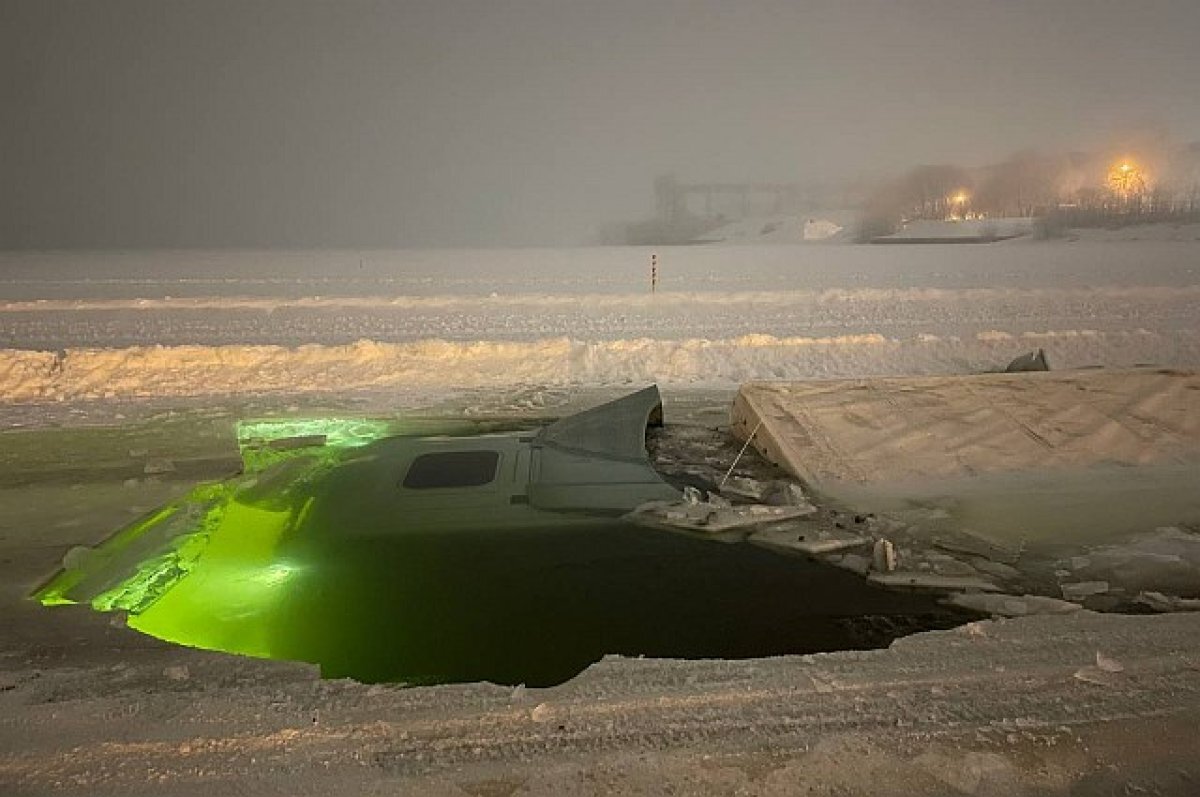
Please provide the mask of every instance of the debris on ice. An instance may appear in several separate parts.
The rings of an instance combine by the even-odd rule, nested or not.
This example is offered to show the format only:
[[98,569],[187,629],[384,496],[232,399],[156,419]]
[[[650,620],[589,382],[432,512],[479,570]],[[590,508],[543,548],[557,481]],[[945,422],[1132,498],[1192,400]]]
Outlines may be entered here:
[[1119,661],[1096,650],[1095,657],[1095,665],[1091,665],[1081,668],[1074,673],[1074,678],[1084,682],[1107,687],[1112,687],[1118,684],[1123,675],[1125,668]]
[[1005,373],[1050,371],[1044,350],[1040,348],[1021,355],[1015,358],[1009,363],[1005,369]]
[[873,550],[873,568],[876,572],[887,573],[895,571],[897,566],[897,558],[895,548],[891,542],[885,539],[880,539],[875,542]]

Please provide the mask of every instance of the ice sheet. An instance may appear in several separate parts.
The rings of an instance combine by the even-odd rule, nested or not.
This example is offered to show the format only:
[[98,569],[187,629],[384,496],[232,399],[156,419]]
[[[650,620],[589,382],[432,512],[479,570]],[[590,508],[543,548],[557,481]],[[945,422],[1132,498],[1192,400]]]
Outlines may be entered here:
[[372,252],[0,253],[0,402],[39,402],[129,397],[521,386],[613,386],[648,383],[729,388],[747,380],[993,371],[1028,349],[1044,347],[1053,368],[1138,365],[1200,367],[1200,245],[1181,242],[1071,243],[1022,241],[983,247],[816,245],[659,249],[659,291],[649,292],[649,248]]

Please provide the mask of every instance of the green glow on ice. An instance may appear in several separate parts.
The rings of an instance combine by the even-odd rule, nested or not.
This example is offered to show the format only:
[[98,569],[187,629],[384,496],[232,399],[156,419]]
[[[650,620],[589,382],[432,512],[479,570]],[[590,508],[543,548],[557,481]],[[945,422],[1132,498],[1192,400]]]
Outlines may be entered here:
[[124,528],[95,549],[76,554],[33,597],[46,606],[86,603],[98,611],[126,611],[129,626],[158,638],[190,646],[223,650],[264,657],[272,655],[268,618],[303,565],[280,560],[277,549],[282,538],[305,520],[313,501],[310,493],[318,477],[349,457],[388,428],[387,423],[333,421],[326,425],[300,421],[289,426],[269,422],[249,425],[245,436],[239,427],[239,441],[278,439],[274,434],[307,436],[322,428],[338,443],[279,449],[257,448],[248,443],[243,449],[246,474],[225,481],[197,485],[189,493]]
[[256,440],[270,442],[288,438],[324,437],[324,445],[338,448],[359,447],[370,443],[394,433],[392,422],[374,419],[342,419],[319,418],[315,419],[293,419],[240,421],[237,426],[237,435],[240,446]]
[[272,654],[268,622],[263,622],[271,613],[298,568],[277,560],[276,548],[282,536],[290,527],[291,513],[251,507],[235,501],[229,503],[203,548],[202,566],[192,568],[139,613],[130,615],[128,625],[159,638],[190,646],[232,651],[267,658]]

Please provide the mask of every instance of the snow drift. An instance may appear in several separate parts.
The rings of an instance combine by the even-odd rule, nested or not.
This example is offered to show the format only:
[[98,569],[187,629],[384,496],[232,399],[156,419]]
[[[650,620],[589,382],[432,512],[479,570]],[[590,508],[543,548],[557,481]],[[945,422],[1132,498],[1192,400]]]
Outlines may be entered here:
[[400,387],[461,388],[520,385],[622,385],[656,381],[670,385],[731,386],[753,379],[792,379],[947,373],[996,370],[1017,353],[1034,346],[1045,348],[1053,367],[1128,366],[1153,362],[1200,367],[1200,330],[1183,331],[1167,336],[1145,330],[1109,331],[1071,329],[1010,333],[991,329],[966,337],[923,334],[898,339],[873,333],[828,337],[780,337],[758,334],[715,340],[693,338],[674,340],[644,338],[586,341],[560,337],[528,341],[457,341],[430,339],[406,343],[383,343],[366,340],[347,345],[257,346],[139,346],[115,349],[80,348],[54,352],[0,349],[0,402],[30,402],[123,397],[326,391]]

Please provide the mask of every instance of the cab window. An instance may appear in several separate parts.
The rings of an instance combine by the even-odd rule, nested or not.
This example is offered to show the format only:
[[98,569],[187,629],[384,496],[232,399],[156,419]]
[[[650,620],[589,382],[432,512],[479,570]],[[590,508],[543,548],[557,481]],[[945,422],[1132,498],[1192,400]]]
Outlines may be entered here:
[[497,451],[455,451],[424,454],[413,460],[402,482],[404,488],[419,489],[476,487],[491,483],[496,477],[500,455]]

